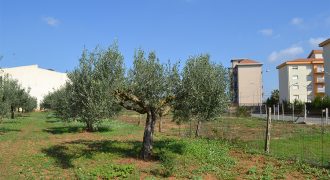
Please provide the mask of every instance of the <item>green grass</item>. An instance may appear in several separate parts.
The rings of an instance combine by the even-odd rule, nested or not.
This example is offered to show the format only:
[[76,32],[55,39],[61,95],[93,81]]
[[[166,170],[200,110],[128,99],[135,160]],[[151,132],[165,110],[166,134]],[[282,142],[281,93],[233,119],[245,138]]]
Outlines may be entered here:
[[[101,123],[97,132],[91,133],[84,132],[84,124],[77,122],[67,123],[60,121],[50,113],[32,113],[14,120],[5,119],[0,125],[0,170],[1,178],[8,179],[114,179],[138,179],[142,177],[146,179],[160,179],[170,177],[189,179],[202,179],[206,176],[221,179],[234,179],[239,177],[247,179],[283,179],[288,172],[297,170],[305,172],[299,177],[326,177],[330,174],[317,168],[313,168],[303,163],[291,165],[287,163],[279,163],[275,159],[261,167],[257,162],[253,167],[246,167],[239,163],[245,158],[249,161],[250,155],[234,157],[230,152],[237,148],[231,143],[226,140],[219,140],[202,138],[198,139],[186,138],[170,135],[157,133],[154,138],[153,155],[153,161],[145,162],[138,159],[143,133],[143,127],[112,119],[106,120]],[[235,121],[228,121],[227,127],[244,127],[256,129],[264,126],[264,122],[256,119],[239,119]],[[289,135],[294,139],[273,140],[272,149],[282,152],[288,153],[283,146],[296,146],[291,142],[296,140],[294,135]],[[229,135],[237,131],[223,133],[219,131],[212,131],[213,135]],[[251,136],[241,140],[236,138],[237,142],[247,143],[256,141],[251,141]],[[132,112],[129,116],[135,116]],[[212,126],[218,128],[221,126]]]
[[[321,166],[325,167],[330,166],[330,126],[327,127],[323,127],[316,125],[311,126],[302,124],[294,124],[290,122],[284,122],[272,121],[270,149],[272,156],[284,159],[303,161],[312,165]],[[266,122],[267,121],[255,118],[221,118],[217,121],[204,124],[204,132],[203,136],[215,139],[223,139],[246,149],[247,151],[256,153],[263,153],[265,141],[265,134]]]

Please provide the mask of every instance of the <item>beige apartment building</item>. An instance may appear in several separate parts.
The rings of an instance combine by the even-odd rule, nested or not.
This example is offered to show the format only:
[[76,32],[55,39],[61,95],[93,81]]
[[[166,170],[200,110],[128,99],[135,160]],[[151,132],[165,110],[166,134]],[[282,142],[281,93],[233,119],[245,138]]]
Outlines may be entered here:
[[279,83],[280,101],[285,101],[292,102],[296,99],[305,102],[310,102],[317,96],[324,96],[325,92],[324,67],[324,62],[322,52],[322,50],[313,50],[306,59],[297,59],[285,62],[278,66],[277,67],[279,75]]
[[[318,45],[323,48],[324,65],[325,73],[325,83],[328,85],[330,85],[330,38],[328,39]],[[328,96],[330,96],[330,87],[328,86],[326,86],[325,89],[325,94]]]
[[234,104],[238,104],[240,106],[253,106],[257,105],[262,104],[263,91],[262,76],[262,63],[253,60],[247,59],[235,59],[231,60],[232,65],[231,70],[231,83],[232,101]]
[[39,68],[38,65],[31,65],[29,66],[23,66],[10,68],[6,68],[2,69],[2,71],[0,75],[8,74],[10,78],[17,80],[20,85],[24,88],[26,89],[30,89],[30,95],[37,98],[38,106],[38,108],[44,97],[46,95],[50,92],[51,92],[59,88],[65,84],[68,79],[67,74],[48,69]]

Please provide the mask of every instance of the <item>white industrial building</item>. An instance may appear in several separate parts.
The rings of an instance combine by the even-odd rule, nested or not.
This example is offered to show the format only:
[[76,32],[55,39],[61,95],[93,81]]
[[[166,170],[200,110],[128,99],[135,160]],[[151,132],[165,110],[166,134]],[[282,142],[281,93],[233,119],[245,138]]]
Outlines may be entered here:
[[38,104],[38,108],[40,107],[40,103],[41,103],[45,95],[59,88],[65,84],[68,79],[67,74],[65,73],[57,72],[51,69],[47,69],[39,68],[38,65],[31,65],[27,66],[23,66],[10,68],[6,68],[2,69],[2,74],[8,74],[10,78],[15,79],[17,80],[22,87],[26,89],[30,89],[30,95],[36,98],[37,98]]

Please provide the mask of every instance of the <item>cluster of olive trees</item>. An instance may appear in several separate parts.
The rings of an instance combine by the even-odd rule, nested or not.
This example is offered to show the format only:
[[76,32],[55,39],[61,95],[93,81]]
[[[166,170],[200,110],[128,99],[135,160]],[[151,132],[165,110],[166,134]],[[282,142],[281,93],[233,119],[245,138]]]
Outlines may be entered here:
[[78,67],[69,74],[69,81],[66,86],[51,94],[46,97],[42,105],[46,108],[54,109],[58,116],[64,119],[75,119],[85,123],[87,130],[94,131],[98,124],[103,118],[110,117],[118,112],[121,107],[135,111],[141,114],[147,114],[145,126],[141,156],[144,160],[150,158],[152,152],[153,136],[156,122],[161,117],[172,111],[174,115],[174,120],[181,122],[193,119],[198,120],[198,125],[196,128],[196,136],[199,136],[199,131],[202,121],[212,120],[220,115],[225,111],[228,105],[227,80],[227,71],[223,66],[212,63],[208,55],[202,55],[194,57],[188,59],[181,73],[178,64],[162,64],[153,51],[147,54],[139,48],[135,53],[132,67],[129,70],[125,71],[123,63],[123,58],[116,44],[105,50],[101,50],[97,49],[91,52],[84,50]]
[[29,94],[29,90],[25,90],[25,89],[21,87],[17,81],[10,78],[6,75],[2,75],[4,76],[0,76],[0,116],[1,120],[4,117],[9,116],[9,113],[12,119],[15,118],[15,111],[21,110],[21,111],[25,112],[29,112],[34,110],[37,106],[37,102],[36,98],[30,96]]

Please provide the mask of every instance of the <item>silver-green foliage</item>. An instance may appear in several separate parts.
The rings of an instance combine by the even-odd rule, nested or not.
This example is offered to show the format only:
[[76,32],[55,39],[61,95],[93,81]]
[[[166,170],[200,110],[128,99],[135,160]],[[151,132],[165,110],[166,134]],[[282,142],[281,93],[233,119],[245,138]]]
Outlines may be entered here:
[[174,118],[179,121],[195,119],[199,122],[199,124],[203,121],[208,121],[214,119],[226,111],[228,107],[229,98],[227,88],[228,90],[228,81],[227,70],[221,65],[210,62],[210,55],[200,55],[188,59],[182,73],[182,81],[180,87],[178,89],[174,107]]
[[18,81],[11,79],[8,75],[4,74],[0,77],[0,117],[4,117],[8,115],[11,111],[11,117],[14,118],[14,112],[18,109],[16,108],[20,108],[25,112],[29,112],[33,110],[37,107],[37,99],[29,95],[29,90],[22,88]]
[[116,103],[112,92],[120,85],[123,79],[124,72],[123,65],[123,57],[120,53],[116,44],[115,44],[106,50],[95,49],[93,52],[83,51],[82,56],[78,67],[68,74],[69,82],[67,85],[66,90],[70,97],[67,98],[69,102],[69,109],[72,109],[69,113],[76,117],[79,120],[85,123],[87,127],[87,130],[92,131],[96,129],[96,125],[103,119],[111,116],[117,113],[120,109]]

